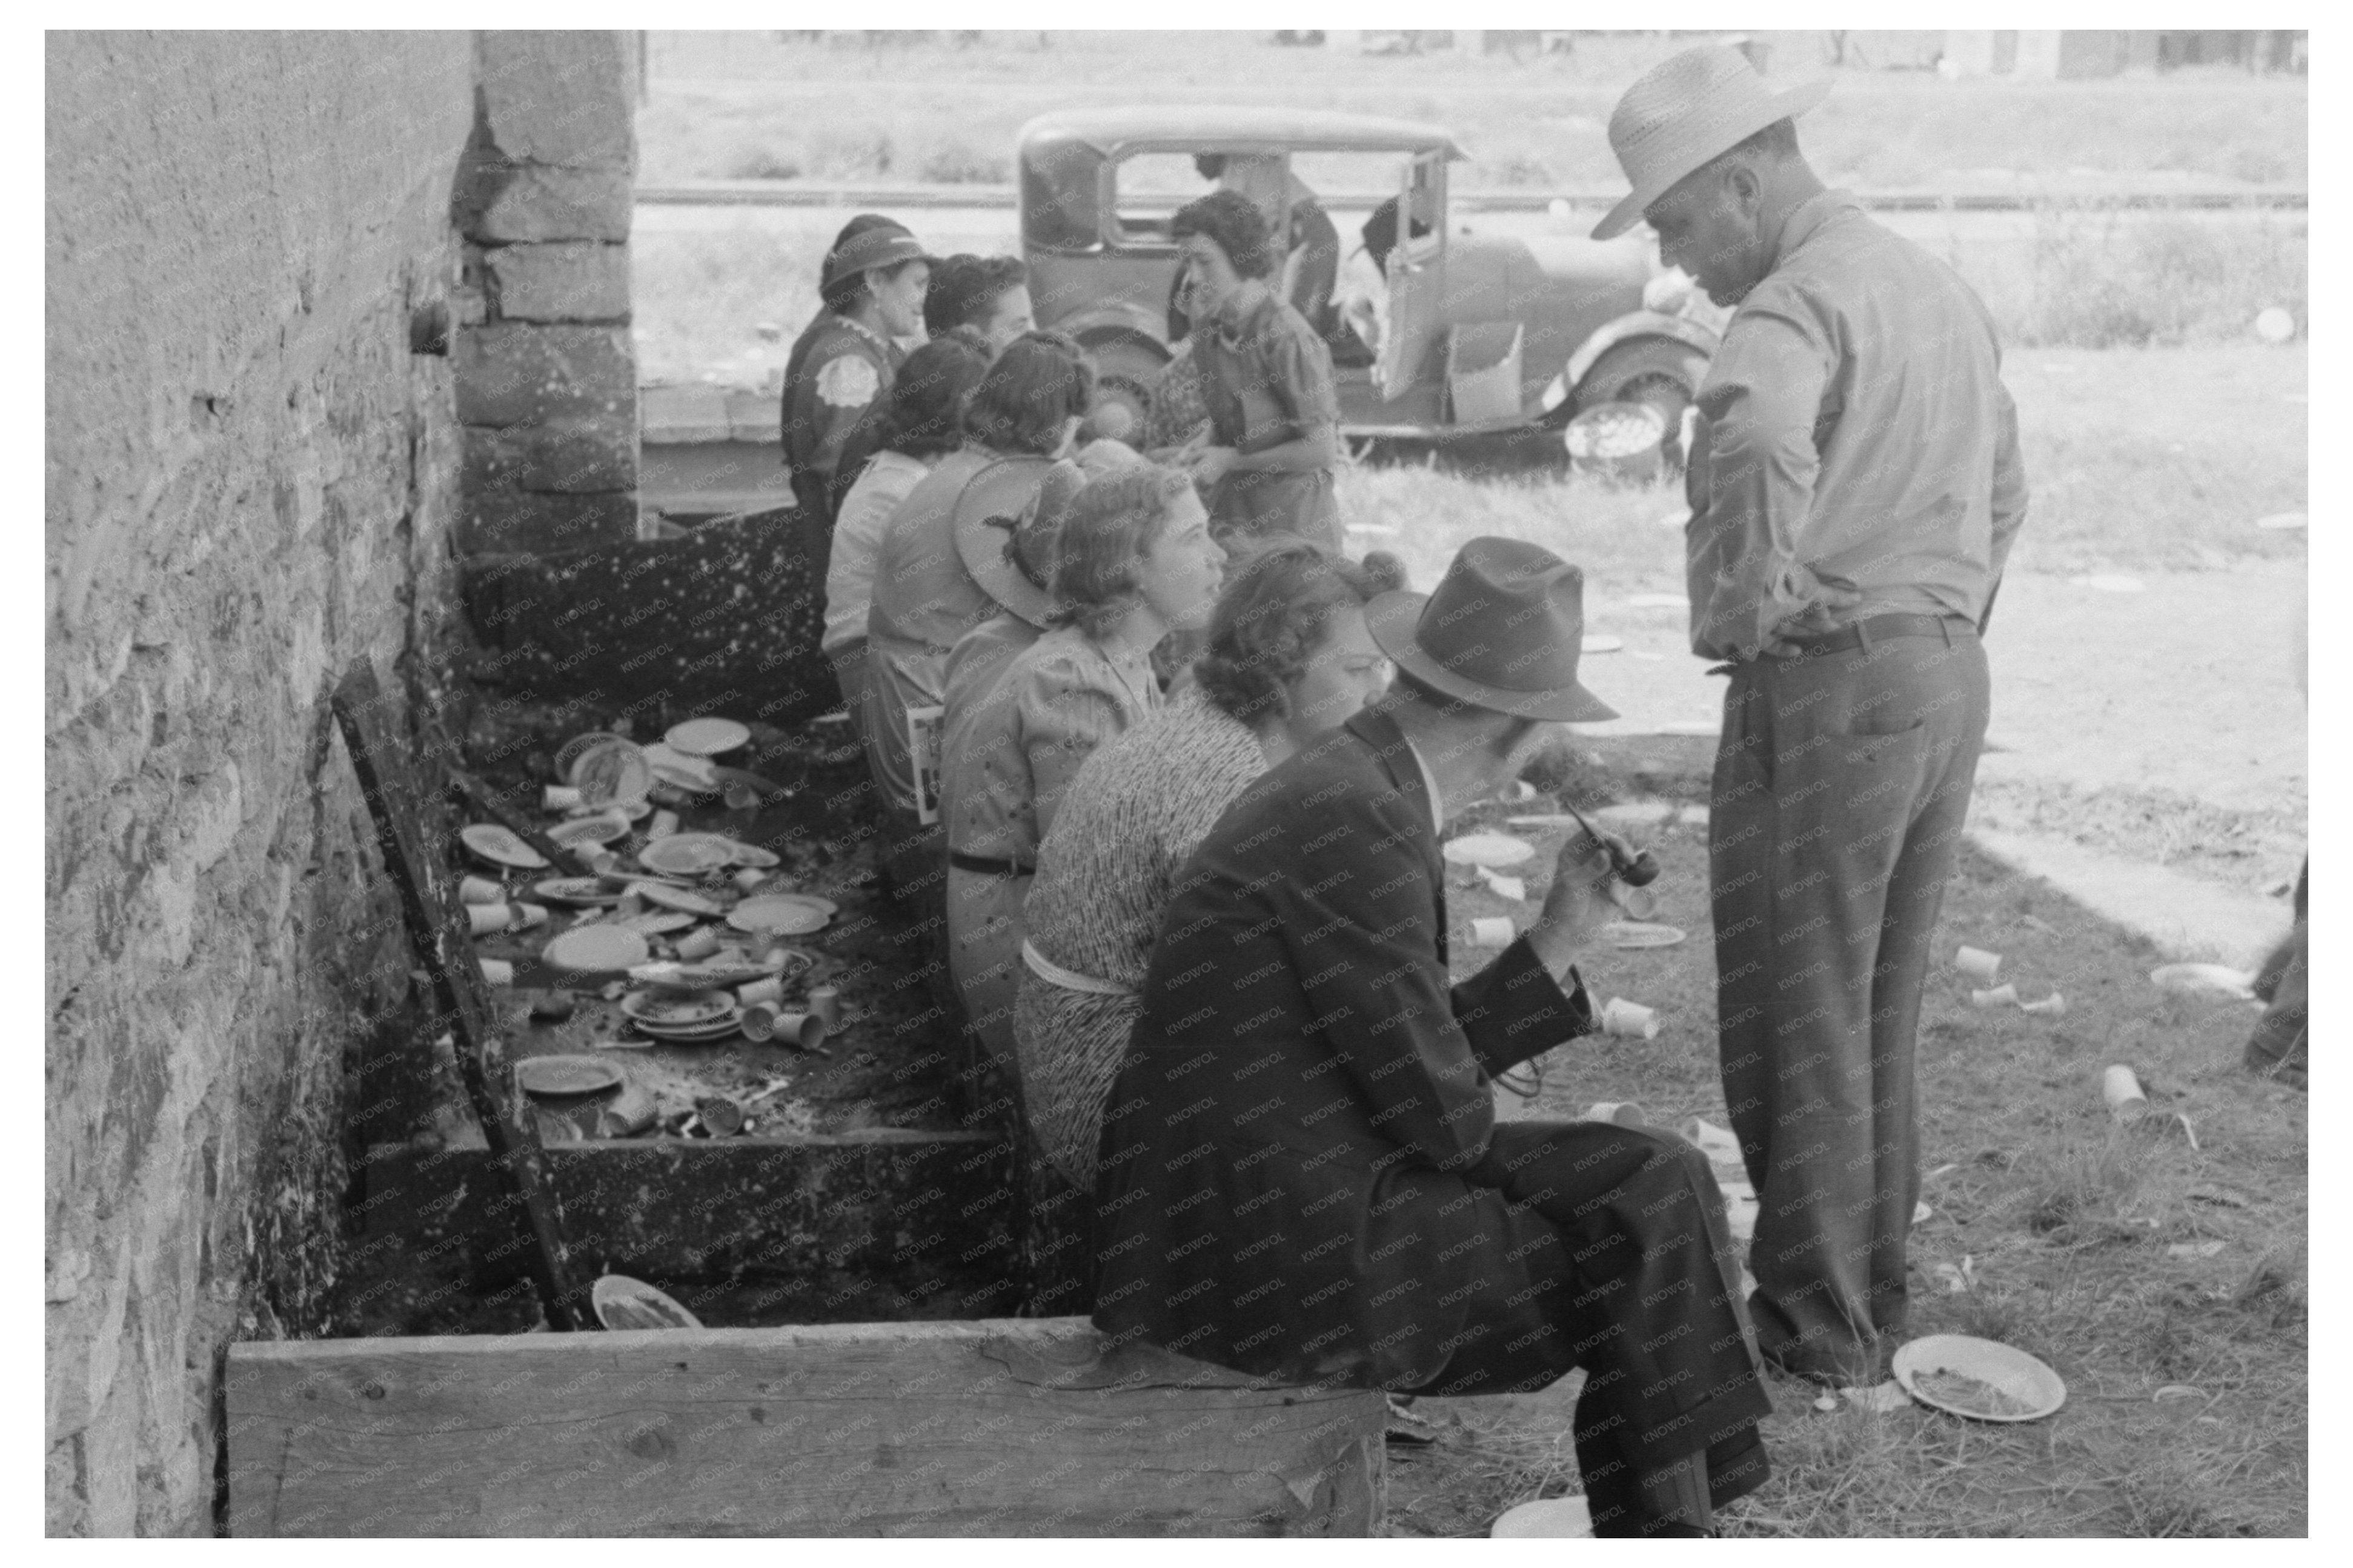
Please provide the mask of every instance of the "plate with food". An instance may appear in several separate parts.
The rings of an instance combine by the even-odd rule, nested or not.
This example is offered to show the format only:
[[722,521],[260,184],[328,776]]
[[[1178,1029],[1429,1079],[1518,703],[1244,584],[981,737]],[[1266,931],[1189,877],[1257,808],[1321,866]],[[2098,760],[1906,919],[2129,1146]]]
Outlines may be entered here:
[[509,829],[496,823],[476,823],[461,828],[459,837],[466,847],[480,859],[492,864],[521,869],[546,869],[549,863],[543,856]]
[[2064,1383],[2051,1367],[2028,1353],[1993,1340],[1970,1336],[1947,1334],[1925,1337],[1902,1345],[1892,1357],[1892,1372],[1905,1391],[1923,1404],[1972,1419],[2010,1423],[2042,1419],[2059,1410],[2067,1396]]
[[561,1098],[594,1094],[620,1086],[625,1076],[615,1064],[594,1056],[576,1054],[550,1054],[522,1059],[514,1065],[515,1082],[527,1094],[541,1097]]
[[644,1330],[698,1330],[704,1326],[691,1311],[658,1288],[628,1277],[607,1275],[595,1281],[590,1302],[600,1324],[609,1331]]
[[738,957],[712,959],[700,962],[656,962],[638,967],[629,972],[633,980],[674,990],[697,991],[746,985],[779,975],[781,968],[754,963]]
[[569,850],[585,845],[607,845],[626,836],[629,830],[629,819],[617,813],[600,812],[557,824],[548,829],[547,835],[557,846]]
[[644,935],[621,924],[598,923],[578,926],[553,938],[542,951],[542,961],[552,969],[575,973],[620,972],[645,962],[650,954]]
[[679,832],[648,843],[636,856],[640,866],[672,876],[692,877],[710,871],[721,870],[734,863],[740,845],[723,834],[699,832]]
[[712,717],[702,717],[685,721],[671,727],[664,736],[665,743],[675,751],[695,757],[713,757],[737,749],[750,740],[750,731],[743,724],[730,719]]
[[618,1010],[635,1023],[650,1023],[670,1028],[694,1028],[708,1025],[728,1018],[739,1011],[735,999],[725,991],[707,990],[681,993],[669,991],[633,991],[623,997]]
[[533,885],[533,893],[547,903],[572,907],[592,907],[610,906],[617,902],[621,895],[607,888],[599,878],[590,875],[543,879]]
[[838,911],[838,905],[816,895],[798,894],[771,894],[743,899],[726,916],[728,924],[737,929],[760,935],[779,936],[805,935],[823,928]]

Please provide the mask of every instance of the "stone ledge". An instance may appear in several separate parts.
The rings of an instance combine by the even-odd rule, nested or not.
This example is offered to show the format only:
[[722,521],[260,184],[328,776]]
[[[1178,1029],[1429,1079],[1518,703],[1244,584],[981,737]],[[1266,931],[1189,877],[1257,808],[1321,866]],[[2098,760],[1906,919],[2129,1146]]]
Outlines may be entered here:
[[574,169],[532,165],[501,165],[481,169],[478,175],[487,195],[469,226],[468,238],[490,243],[577,240],[625,241],[628,238],[633,199],[630,172],[625,167],[611,169]]

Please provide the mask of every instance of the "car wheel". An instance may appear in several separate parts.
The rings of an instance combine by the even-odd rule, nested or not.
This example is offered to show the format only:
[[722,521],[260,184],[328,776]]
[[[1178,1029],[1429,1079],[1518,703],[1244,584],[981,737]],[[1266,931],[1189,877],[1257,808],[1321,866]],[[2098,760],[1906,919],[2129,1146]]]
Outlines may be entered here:
[[1131,415],[1132,428],[1139,436],[1152,407],[1153,391],[1167,361],[1167,355],[1132,339],[1117,339],[1087,348],[1096,372],[1096,402],[1099,409],[1109,403],[1124,406]]
[[[1576,413],[1609,401],[1645,402],[1658,408],[1665,421],[1669,449],[1676,448],[1684,408],[1693,402],[1709,363],[1708,355],[1697,348],[1669,338],[1643,337],[1619,344],[1604,353],[1588,371],[1557,417],[1563,424]],[[1672,451],[1678,463],[1683,454]]]

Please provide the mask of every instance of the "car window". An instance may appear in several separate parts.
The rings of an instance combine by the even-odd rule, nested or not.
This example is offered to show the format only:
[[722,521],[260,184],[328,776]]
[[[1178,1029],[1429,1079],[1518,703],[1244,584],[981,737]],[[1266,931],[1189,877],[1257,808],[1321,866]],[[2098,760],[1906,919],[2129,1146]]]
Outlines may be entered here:
[[1203,177],[1196,168],[1192,154],[1175,152],[1146,152],[1131,154],[1115,166],[1113,204],[1119,239],[1124,245],[1173,246],[1168,228],[1176,209],[1218,188],[1217,182]]

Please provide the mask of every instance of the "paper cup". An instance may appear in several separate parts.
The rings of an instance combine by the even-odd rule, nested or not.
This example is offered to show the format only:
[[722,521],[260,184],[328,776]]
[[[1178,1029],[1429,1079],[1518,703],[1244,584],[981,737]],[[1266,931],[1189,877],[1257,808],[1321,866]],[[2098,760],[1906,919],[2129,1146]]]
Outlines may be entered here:
[[717,953],[721,945],[717,935],[709,927],[702,927],[680,938],[674,946],[680,959],[691,961],[700,960]]
[[804,1051],[813,1051],[822,1043],[827,1032],[823,1021],[810,1012],[779,1012],[775,1020],[774,1037],[778,1043],[793,1045]]
[[1979,1008],[1988,1008],[2018,1003],[2020,1000],[2013,983],[2005,983],[1991,989],[1973,989],[1970,994],[1971,1005]]
[[569,810],[584,804],[582,793],[578,789],[570,786],[550,785],[543,789],[543,808],[547,810]]
[[1650,1120],[1641,1106],[1634,1102],[1598,1102],[1588,1109],[1584,1119],[1590,1121],[1606,1122],[1627,1127],[1649,1126]]
[[670,836],[679,831],[680,820],[675,810],[660,810],[654,813],[646,831],[646,837],[649,842]]
[[513,913],[510,906],[503,903],[474,904],[466,906],[471,934],[477,937],[501,932],[512,922]]
[[546,923],[549,918],[549,912],[544,906],[526,902],[519,902],[512,905],[513,928],[520,930],[533,929]]
[[1605,1005],[1602,1021],[1605,1033],[1613,1037],[1652,1039],[1659,1033],[1659,1028],[1655,1010],[1618,998],[1611,998]]
[[834,986],[814,987],[807,993],[808,1010],[822,1022],[828,1034],[838,1032],[841,1024],[842,1012],[839,989]]
[[1954,967],[1962,974],[1989,986],[1997,981],[2002,955],[1963,945],[1957,951],[1954,960]]
[[2051,996],[2037,1001],[2020,1003],[2021,1010],[2028,1013],[2055,1016],[2063,1016],[2066,1012],[2066,1004],[2063,995],[2054,991]]
[[763,1003],[776,1004],[780,1007],[782,996],[782,984],[779,979],[770,978],[747,984],[738,988],[735,992],[739,1003],[748,1010]]
[[2120,1119],[2132,1119],[2151,1108],[2137,1075],[2129,1065],[2115,1065],[2105,1068],[2103,1080],[2103,1097],[2113,1116]]
[[460,880],[459,892],[461,902],[469,906],[485,906],[503,903],[505,895],[502,885],[496,880],[475,875],[467,875]]
[[582,853],[582,859],[592,874],[601,874],[617,866],[619,863],[619,856],[608,848],[602,846],[591,846]]
[[736,871],[732,879],[733,885],[741,891],[748,894],[754,892],[766,881],[769,874],[765,870],[748,867]]
[[1472,923],[1472,940],[1475,945],[1486,947],[1508,946],[1514,938],[1514,924],[1508,916],[1476,917]]
[[766,1043],[776,1037],[782,1014],[780,1007],[774,1001],[763,1001],[744,1007],[739,1023],[740,1031],[746,1039],[757,1043]]
[[483,959],[479,961],[484,982],[493,986],[512,986],[514,981],[513,965],[508,960]]
[[1630,917],[1638,921],[1648,921],[1657,911],[1657,896],[1646,886],[1635,886],[1613,878],[1609,885],[1610,900]]

